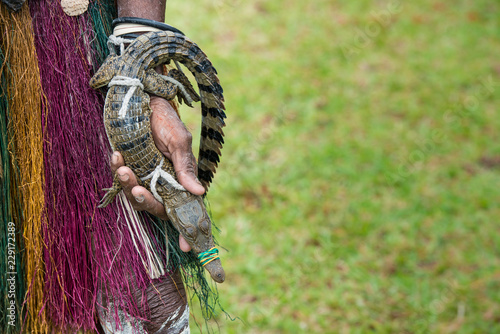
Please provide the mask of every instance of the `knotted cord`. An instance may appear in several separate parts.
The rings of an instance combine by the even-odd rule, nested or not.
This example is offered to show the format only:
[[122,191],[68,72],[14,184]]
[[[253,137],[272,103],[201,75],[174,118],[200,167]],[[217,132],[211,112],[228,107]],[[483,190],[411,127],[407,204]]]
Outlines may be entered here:
[[160,164],[156,167],[154,171],[145,177],[141,178],[141,182],[147,180],[151,178],[150,187],[151,191],[154,196],[159,202],[163,204],[163,201],[161,197],[158,193],[156,189],[156,185],[160,177],[166,181],[174,188],[183,191],[187,191],[184,187],[178,183],[172,175],[162,169],[164,161],[163,157]]
[[117,85],[128,86],[129,88],[123,100],[121,108],[119,111],[118,116],[123,119],[126,115],[126,114],[130,100],[134,93],[136,88],[139,87],[144,90],[144,87],[140,80],[136,78],[131,78],[123,76],[116,76],[108,83],[108,87],[116,86]]

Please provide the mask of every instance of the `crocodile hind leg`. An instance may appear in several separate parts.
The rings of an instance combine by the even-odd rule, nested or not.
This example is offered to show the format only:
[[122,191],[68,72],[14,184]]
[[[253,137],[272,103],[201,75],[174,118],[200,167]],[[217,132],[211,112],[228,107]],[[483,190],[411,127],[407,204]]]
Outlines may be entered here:
[[[179,82],[184,87],[186,92],[189,96],[193,102],[198,102],[200,101],[200,97],[197,93],[184,73],[176,69],[173,69],[169,71],[168,76]],[[179,91],[177,95],[180,103],[182,104],[183,99],[187,105],[191,106],[191,105],[186,97],[184,92]]]
[[158,74],[157,72],[151,69],[146,72],[143,82],[144,86],[144,91],[164,98],[168,100],[172,100],[177,96],[180,102],[184,101],[188,106],[192,107],[192,102],[198,102],[200,99],[198,95],[185,75],[177,70],[170,70],[168,76]]
[[102,198],[98,207],[103,208],[110,204],[114,199],[118,193],[122,190],[122,187],[118,179],[118,175],[115,173],[113,180],[113,183],[111,188],[105,188],[101,190],[106,191],[107,191],[103,198]]

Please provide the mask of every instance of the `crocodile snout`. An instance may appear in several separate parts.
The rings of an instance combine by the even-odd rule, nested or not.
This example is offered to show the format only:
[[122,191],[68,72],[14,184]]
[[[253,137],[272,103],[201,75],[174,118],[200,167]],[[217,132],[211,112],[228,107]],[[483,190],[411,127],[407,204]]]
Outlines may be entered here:
[[214,281],[218,283],[223,283],[225,280],[225,273],[221,265],[220,259],[215,260],[209,263],[205,266],[206,269],[209,273]]

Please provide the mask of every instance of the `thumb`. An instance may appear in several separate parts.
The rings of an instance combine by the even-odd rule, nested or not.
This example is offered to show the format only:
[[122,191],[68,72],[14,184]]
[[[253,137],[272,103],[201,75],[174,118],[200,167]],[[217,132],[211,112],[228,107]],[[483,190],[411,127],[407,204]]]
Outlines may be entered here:
[[179,150],[177,150],[171,154],[172,163],[173,163],[176,174],[180,184],[188,191],[195,195],[202,195],[205,193],[205,189],[200,182],[196,176],[195,170],[196,162],[194,157],[192,153],[188,152],[182,152]]

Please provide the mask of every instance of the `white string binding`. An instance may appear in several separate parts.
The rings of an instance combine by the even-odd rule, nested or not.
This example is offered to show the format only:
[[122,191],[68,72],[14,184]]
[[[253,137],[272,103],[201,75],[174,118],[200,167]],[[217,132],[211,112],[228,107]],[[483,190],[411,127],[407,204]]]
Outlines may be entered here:
[[[109,36],[107,41],[108,47],[111,53],[116,54],[114,46],[120,46],[120,54],[123,54],[125,49],[124,44],[133,42],[134,40],[124,38],[116,36],[114,34]],[[138,79],[134,79],[120,76],[116,76],[109,82],[108,87],[115,85],[122,85],[139,87],[144,88],[142,84]],[[160,74],[161,78],[168,82],[170,82],[176,86],[180,89],[186,100],[188,105],[191,106],[193,101],[182,83],[170,77]],[[120,118],[124,117],[126,113],[126,109],[129,101],[135,90],[135,88],[131,91],[130,88],[126,95],[119,113]],[[176,66],[181,73],[183,73],[182,69],[177,61],[175,61]],[[158,29],[156,29],[151,31],[162,31]]]
[[120,54],[123,54],[125,49],[124,44],[133,42],[135,40],[130,39],[126,39],[121,37],[118,37],[114,35],[110,35],[107,42],[108,48],[111,54],[116,54],[116,52],[114,46],[119,46],[120,48]]
[[156,189],[156,185],[160,177],[166,181],[174,188],[181,191],[187,191],[182,185],[178,183],[172,175],[162,169],[164,161],[163,157],[159,164],[154,171],[145,177],[141,178],[141,181],[145,181],[151,178],[150,186],[151,192],[158,201],[163,204],[163,201],[161,197],[158,193]]
[[139,79],[126,77],[122,76],[116,76],[108,83],[108,87],[116,86],[117,85],[128,86],[129,88],[122,102],[122,106],[118,113],[119,118],[125,118],[127,111],[129,102],[134,93],[136,88],[139,87],[144,90],[144,87]]
[[[125,221],[130,232],[134,246],[141,259],[142,263],[151,279],[155,279],[161,277],[166,273],[159,254],[155,251],[149,236],[144,227],[144,223],[142,219],[134,209],[122,191],[117,195],[123,214],[123,218]],[[165,261],[168,263],[169,252],[168,251],[168,247],[166,247],[167,260]],[[143,251],[144,251],[145,258],[143,258]]]

